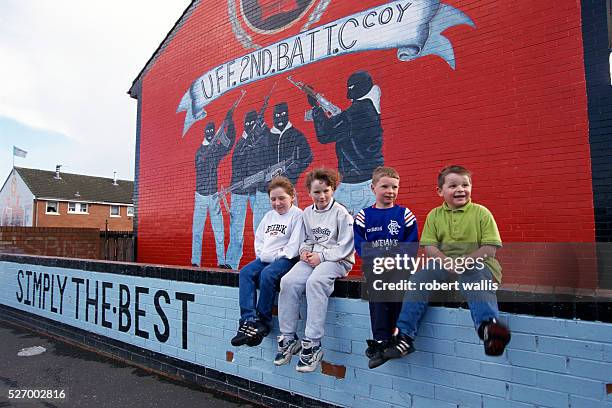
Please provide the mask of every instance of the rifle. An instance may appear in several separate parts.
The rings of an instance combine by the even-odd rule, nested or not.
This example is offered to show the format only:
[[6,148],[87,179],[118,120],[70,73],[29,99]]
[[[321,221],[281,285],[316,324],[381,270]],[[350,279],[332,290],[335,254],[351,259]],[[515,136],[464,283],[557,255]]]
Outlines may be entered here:
[[275,177],[286,173],[287,168],[294,164],[294,158],[292,157],[269,166],[266,168],[244,179],[225,188],[222,186],[220,190],[213,195],[214,198],[221,198],[226,209],[229,213],[229,206],[226,197],[227,194],[239,189],[245,189],[253,185],[258,183],[271,181]]
[[[341,114],[341,109],[328,100],[321,94],[315,91],[311,86],[307,85],[300,81],[294,81],[291,76],[288,76],[287,79],[300,90],[316,100],[318,104],[323,110],[323,111],[328,118]],[[312,109],[305,112],[304,121],[313,121]]]
[[[224,120],[211,141],[210,144],[214,146],[221,139],[221,143],[226,147],[230,146],[231,141],[227,138],[227,131],[229,124],[227,119]],[[228,112],[229,113],[233,113],[236,108],[243,98],[247,91],[241,89],[241,94],[238,98],[234,103]]]
[[258,111],[256,122],[254,126],[253,133],[255,142],[260,139],[259,138],[263,133],[265,129],[265,120],[264,115],[269,103],[269,100],[276,85],[275,81],[272,87],[267,95],[264,100],[264,102],[259,112]]

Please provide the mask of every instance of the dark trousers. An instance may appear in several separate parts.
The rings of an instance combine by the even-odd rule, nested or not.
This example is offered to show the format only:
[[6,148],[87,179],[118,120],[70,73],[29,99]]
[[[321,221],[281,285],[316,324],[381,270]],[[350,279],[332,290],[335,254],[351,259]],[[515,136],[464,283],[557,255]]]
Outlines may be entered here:
[[402,303],[398,302],[370,302],[369,305],[370,314],[373,337],[376,340],[390,340],[396,327],[396,323],[402,308]]

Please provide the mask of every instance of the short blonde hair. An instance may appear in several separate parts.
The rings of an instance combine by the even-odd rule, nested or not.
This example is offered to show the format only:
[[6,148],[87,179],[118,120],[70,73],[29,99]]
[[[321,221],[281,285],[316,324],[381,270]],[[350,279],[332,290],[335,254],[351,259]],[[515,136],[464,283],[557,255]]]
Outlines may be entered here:
[[376,168],[375,168],[372,175],[372,182],[374,185],[383,177],[388,177],[396,179],[397,179],[399,182],[400,178],[399,174],[396,169],[392,167],[380,166]]

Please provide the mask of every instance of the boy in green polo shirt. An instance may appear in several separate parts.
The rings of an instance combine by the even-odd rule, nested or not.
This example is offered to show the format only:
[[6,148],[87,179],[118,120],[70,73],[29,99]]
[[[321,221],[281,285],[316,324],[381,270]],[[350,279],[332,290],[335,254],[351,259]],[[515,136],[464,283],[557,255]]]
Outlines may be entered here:
[[493,216],[489,210],[483,206],[471,202],[470,198],[472,189],[471,172],[463,167],[454,165],[445,168],[439,172],[437,192],[444,200],[442,206],[435,208],[429,213],[425,222],[420,244],[424,247],[428,262],[425,267],[412,276],[411,281],[416,289],[407,292],[403,306],[396,324],[398,329],[393,342],[384,350],[384,357],[389,359],[402,357],[414,351],[413,342],[420,321],[427,310],[429,293],[423,286],[434,281],[441,282],[448,281],[453,275],[457,275],[459,288],[468,301],[472,318],[479,336],[484,342],[485,354],[495,356],[502,355],[506,345],[510,340],[510,331],[498,321],[498,308],[495,290],[470,290],[475,283],[501,281],[501,267],[495,256],[497,248],[502,246],[501,239]]

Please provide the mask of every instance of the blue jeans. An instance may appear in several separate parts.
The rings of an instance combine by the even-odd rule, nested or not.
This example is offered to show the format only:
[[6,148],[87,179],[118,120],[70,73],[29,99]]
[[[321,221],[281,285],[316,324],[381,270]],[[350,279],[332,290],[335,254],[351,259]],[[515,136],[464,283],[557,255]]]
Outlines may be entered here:
[[268,211],[272,210],[269,195],[265,192],[257,191],[256,193],[255,204],[252,209],[253,211],[253,219],[254,231],[256,231],[260,223]]
[[[226,255],[226,263],[230,265],[233,269],[238,269],[243,252],[243,238],[246,213],[249,202],[252,210],[254,212],[255,202],[255,194],[246,195],[238,194],[232,194],[231,197],[230,222],[230,240]],[[256,230],[256,226],[254,221],[253,226],[254,234]]]
[[372,206],[376,201],[375,195],[372,193],[371,186],[371,180],[370,180],[354,184],[341,183],[338,188],[334,193],[334,197],[339,203],[343,204],[352,215],[357,214],[362,209]]
[[[298,259],[291,260],[284,258],[278,259],[272,263],[264,263],[258,257],[240,270],[239,279],[239,300],[241,316],[240,323],[246,321],[258,319],[269,327],[271,326],[272,316],[272,309],[277,286],[283,276],[294,266]],[[256,291],[259,287],[259,300]]]
[[211,222],[214,234],[217,259],[217,263],[221,265],[225,264],[224,245],[224,232],[223,215],[222,215],[218,197],[213,198],[213,195],[203,196],[195,191],[195,200],[192,230],[192,253],[191,264],[201,266],[202,245],[202,241],[207,214],[210,208]]
[[[493,279],[491,271],[485,266],[481,269],[475,268],[468,270],[458,276],[459,288],[467,300],[476,330],[480,327],[481,323],[497,318],[499,314],[496,295],[494,291],[473,291],[463,290],[462,283],[476,282]],[[428,307],[428,300],[430,291],[424,290],[415,290],[406,292],[401,312],[397,321],[397,326],[402,333],[414,339],[417,332],[418,326]],[[429,283],[434,281],[443,282],[449,280],[452,274],[437,266],[421,270],[413,275],[410,281],[415,283],[417,289],[421,283]]]

